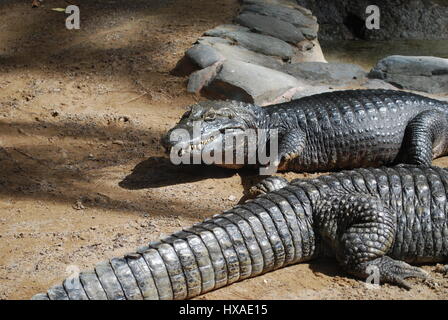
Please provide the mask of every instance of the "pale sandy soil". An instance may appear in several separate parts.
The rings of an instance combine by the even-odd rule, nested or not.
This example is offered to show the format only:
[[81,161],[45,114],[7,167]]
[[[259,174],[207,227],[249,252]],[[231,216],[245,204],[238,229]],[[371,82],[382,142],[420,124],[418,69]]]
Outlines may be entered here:
[[[199,99],[185,92],[185,79],[171,76],[169,72],[185,51],[204,31],[221,23],[230,22],[238,7],[236,0],[149,0],[81,1],[81,31],[69,31],[64,28],[65,13],[49,10],[68,5],[62,0],[46,0],[43,8],[31,9],[30,1],[3,1],[0,5],[0,154],[0,299],[26,299],[69,276],[73,270],[91,268],[95,263],[133,250],[140,245],[226,209],[238,202],[246,188],[255,181],[254,173],[199,167],[180,168],[170,165],[159,144],[161,134],[175,123],[188,105]],[[425,267],[431,274],[433,281],[426,283],[411,280],[416,286],[411,292],[387,285],[378,290],[367,290],[363,283],[347,277],[332,260],[286,268],[209,293],[199,299],[412,299],[447,299],[448,279],[434,272],[434,266]],[[299,177],[304,175],[288,173],[287,178]],[[436,162],[442,165],[448,162],[442,159]]]

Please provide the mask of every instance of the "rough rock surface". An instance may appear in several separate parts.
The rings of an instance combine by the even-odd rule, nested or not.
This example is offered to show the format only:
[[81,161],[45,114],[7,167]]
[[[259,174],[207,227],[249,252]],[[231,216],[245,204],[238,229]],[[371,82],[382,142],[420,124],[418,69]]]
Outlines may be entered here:
[[[372,2],[371,0],[340,0],[336,1],[320,0],[297,0],[297,3],[310,9],[317,17],[321,29],[319,34],[321,39],[328,40],[361,38],[366,39],[386,40],[395,39],[448,39],[448,1],[438,0],[377,0]],[[369,30],[365,27],[366,7],[373,4],[377,5],[380,9],[381,16],[379,30]]]
[[245,48],[245,47],[233,44],[231,41],[213,37],[204,37],[197,40],[201,44],[205,44],[212,47],[223,56],[225,57],[225,60],[238,60],[249,63],[262,66],[276,70],[280,69],[282,65],[281,59],[274,57],[255,52]]
[[309,86],[304,82],[299,80],[287,74],[257,65],[234,60],[228,60],[223,63],[221,70],[206,89],[209,94],[215,98],[220,99],[229,99],[255,103],[259,105],[267,105],[291,100],[294,95],[299,91],[307,88]]
[[283,71],[297,78],[300,78],[315,83],[326,83],[339,84],[348,83],[365,78],[367,73],[360,67],[358,65],[346,63],[333,63],[311,62],[304,62],[300,63],[285,65],[283,67]]
[[430,93],[444,93],[448,92],[448,59],[425,56],[405,56],[394,55],[385,58],[379,61],[369,74],[369,78],[375,78],[384,80],[400,88],[423,91]]
[[217,27],[217,28],[210,30],[205,33],[206,36],[227,38],[231,40],[235,43],[245,48],[265,55],[278,57],[286,61],[291,60],[295,54],[294,47],[284,41],[274,37],[266,35],[248,32],[249,29],[245,30],[238,30],[232,27],[228,28]]
[[234,25],[220,25],[206,32],[185,55],[178,63],[172,73],[181,76],[190,75],[187,90],[192,93],[209,95],[255,102],[262,105],[290,100],[300,90],[309,87],[301,77],[295,78],[286,72],[285,66],[301,62],[326,62],[317,38],[319,27],[316,19],[309,10],[300,6],[293,0],[239,0],[242,6]]

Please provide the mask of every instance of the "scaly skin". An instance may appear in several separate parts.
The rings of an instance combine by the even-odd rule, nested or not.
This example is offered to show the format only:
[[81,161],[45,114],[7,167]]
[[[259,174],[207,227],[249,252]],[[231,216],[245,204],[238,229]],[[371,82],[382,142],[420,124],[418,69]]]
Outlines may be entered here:
[[[448,104],[443,102],[407,92],[387,90],[350,90],[319,94],[281,104],[269,106],[263,108],[235,101],[227,102],[217,101],[200,103],[187,112],[176,126],[170,130],[162,141],[167,150],[171,150],[178,140],[170,141],[170,135],[176,129],[185,129],[191,133],[193,121],[201,121],[202,139],[182,141],[194,147],[182,150],[192,154],[199,152],[203,149],[215,147],[222,139],[222,131],[227,128],[233,128],[232,134],[236,136],[241,135],[248,129],[277,129],[279,134],[279,169],[300,172],[331,171],[337,169],[343,169],[404,163],[429,166],[433,158],[448,154]],[[235,168],[243,166],[232,163],[227,163],[220,166]],[[264,146],[269,143],[266,139],[260,144]]]
[[124,257],[110,260],[97,266],[94,272],[82,273],[77,278],[65,280],[63,284],[52,288],[47,293],[35,295],[33,299],[181,299],[190,298],[235,282],[286,266],[328,255],[333,255],[347,272],[361,278],[368,277],[367,268],[376,267],[379,273],[380,281],[394,283],[410,289],[404,278],[413,277],[426,278],[428,273],[407,263],[425,263],[446,262],[448,258],[448,171],[437,167],[420,167],[403,165],[392,168],[375,168],[346,171],[310,180],[295,180],[276,191],[267,193],[190,228],[176,233]]

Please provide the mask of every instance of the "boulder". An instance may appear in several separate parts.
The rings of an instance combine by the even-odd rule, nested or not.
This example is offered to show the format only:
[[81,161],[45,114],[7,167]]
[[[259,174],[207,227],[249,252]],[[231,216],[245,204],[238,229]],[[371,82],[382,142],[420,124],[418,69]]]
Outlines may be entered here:
[[206,35],[231,39],[234,43],[252,51],[266,55],[276,56],[284,60],[291,60],[295,53],[295,51],[293,47],[284,41],[270,36],[239,30],[232,30],[233,28],[225,28],[219,27],[206,32]]
[[242,7],[242,13],[253,13],[261,15],[273,17],[279,19],[283,21],[288,22],[299,28],[304,27],[309,27],[317,24],[316,18],[308,16],[297,10],[283,6],[269,4],[268,2],[263,4],[259,3],[259,4],[246,5]]
[[379,61],[369,74],[370,78],[382,79],[400,88],[414,90],[422,91],[430,93],[448,93],[448,59],[426,56],[405,56],[393,55],[385,58]]
[[304,62],[302,63],[288,64],[283,66],[282,71],[283,71],[295,77],[316,83],[324,83],[338,85],[355,81],[365,78],[367,74],[362,68],[355,64],[343,63],[334,63],[312,62]]
[[303,13],[303,14],[308,16],[313,17],[313,16],[312,12],[308,9],[304,7],[299,5],[296,0],[240,0],[240,2],[244,5],[260,4],[262,5],[266,4],[279,5],[290,8],[298,10]]
[[289,22],[287,22],[273,17],[252,13],[243,13],[237,16],[235,20],[237,23],[247,27],[260,33],[272,36],[290,43],[294,44],[294,45],[306,39],[302,32],[292,24]]
[[226,39],[219,38],[213,37],[203,37],[197,40],[200,44],[204,44],[211,47],[217,51],[221,55],[226,59],[231,60],[239,60],[245,62],[262,66],[273,69],[280,69],[283,64],[280,58],[276,58],[252,51],[240,45],[236,45],[230,41]]
[[249,32],[250,30],[249,28],[238,25],[230,24],[223,24],[225,25],[220,25],[212,29],[208,30],[204,33],[204,36],[219,37],[220,37],[224,38],[228,33],[233,32]]
[[200,68],[205,68],[214,64],[219,61],[222,61],[226,58],[222,55],[215,49],[210,46],[205,45],[201,44],[198,44],[187,50],[186,56],[196,63]]
[[226,60],[218,74],[209,85],[205,88],[206,94],[214,98],[225,99],[230,99],[254,103],[261,105],[266,105],[288,101],[293,97],[295,93],[308,87],[308,84],[284,73],[257,65],[235,60]]
[[194,72],[190,75],[187,87],[187,91],[191,93],[199,94],[203,88],[209,84],[216,76],[220,70],[222,66],[223,62],[219,61],[214,64],[203,69]]
[[306,62],[322,62],[326,63],[327,62],[323,54],[322,49],[317,39],[313,40],[305,40],[297,44],[298,49],[295,55],[291,61],[291,63]]
[[216,50],[210,46],[202,44],[197,44],[192,47],[187,51],[182,59],[178,62],[176,66],[171,73],[178,76],[185,76],[190,74],[200,69],[208,67],[220,61],[225,60],[225,57]]

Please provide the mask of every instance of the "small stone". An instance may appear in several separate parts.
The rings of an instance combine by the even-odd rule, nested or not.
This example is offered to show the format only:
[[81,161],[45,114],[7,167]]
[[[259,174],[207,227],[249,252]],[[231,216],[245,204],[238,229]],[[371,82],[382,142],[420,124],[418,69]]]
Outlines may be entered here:
[[82,202],[83,201],[77,200],[73,206],[72,207],[76,210],[82,210],[86,209]]
[[121,140],[115,140],[111,143],[118,145],[124,145],[124,142]]
[[229,201],[235,201],[237,199],[236,196],[232,195],[231,194],[228,198]]

